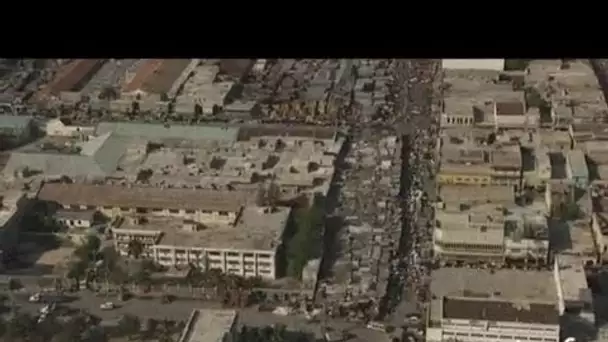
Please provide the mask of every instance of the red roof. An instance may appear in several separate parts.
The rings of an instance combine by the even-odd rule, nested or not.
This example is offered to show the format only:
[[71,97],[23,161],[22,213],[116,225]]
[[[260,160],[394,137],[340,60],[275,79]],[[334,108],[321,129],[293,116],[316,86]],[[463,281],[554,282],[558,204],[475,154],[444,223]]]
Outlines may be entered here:
[[56,95],[64,91],[72,91],[88,77],[92,76],[103,64],[106,61],[102,59],[76,59],[65,66],[58,72],[53,80],[46,88],[46,93],[50,93]]
[[143,62],[137,69],[135,73],[135,77],[128,83],[123,87],[123,92],[132,92],[141,89],[146,82],[146,81],[150,79],[154,74],[163,64],[164,60],[160,59],[150,59]]

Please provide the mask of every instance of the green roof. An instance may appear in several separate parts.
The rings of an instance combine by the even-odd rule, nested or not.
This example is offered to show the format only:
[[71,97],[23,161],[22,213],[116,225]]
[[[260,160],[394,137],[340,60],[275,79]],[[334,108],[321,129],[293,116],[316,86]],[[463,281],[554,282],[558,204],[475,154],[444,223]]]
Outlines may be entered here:
[[102,135],[111,132],[115,134],[123,136],[140,137],[150,139],[173,139],[196,140],[213,140],[236,141],[238,134],[238,128],[231,127],[211,126],[164,125],[160,124],[137,123],[119,122],[103,122],[98,124],[96,131],[96,135]]
[[5,115],[0,115],[0,129],[25,129],[30,123],[34,119],[30,116]]

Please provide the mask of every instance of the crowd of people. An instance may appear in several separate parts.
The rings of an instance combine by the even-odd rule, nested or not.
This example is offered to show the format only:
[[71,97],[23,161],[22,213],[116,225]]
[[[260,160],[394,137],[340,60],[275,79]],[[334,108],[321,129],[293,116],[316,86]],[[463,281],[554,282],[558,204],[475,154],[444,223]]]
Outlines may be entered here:
[[401,194],[403,203],[403,226],[399,249],[391,266],[392,290],[387,291],[387,307],[385,311],[389,314],[398,309],[400,303],[405,301],[414,302],[420,312],[428,297],[428,283],[430,272],[430,252],[432,240],[432,232],[434,213],[428,193],[434,191],[432,182],[435,165],[435,153],[439,120],[433,109],[433,104],[437,80],[440,70],[438,63],[426,60],[408,60],[400,71],[405,74],[406,86],[402,94],[404,103],[401,121],[406,122],[403,143],[403,173]]

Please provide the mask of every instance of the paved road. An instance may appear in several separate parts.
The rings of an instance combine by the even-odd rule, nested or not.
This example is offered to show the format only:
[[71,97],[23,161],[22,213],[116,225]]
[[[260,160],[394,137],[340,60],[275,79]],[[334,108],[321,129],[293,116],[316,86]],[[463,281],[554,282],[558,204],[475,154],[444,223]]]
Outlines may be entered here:
[[[161,304],[159,299],[131,299],[125,302],[121,303],[115,300],[115,298],[102,296],[100,298],[93,293],[87,291],[83,291],[77,294],[68,295],[68,302],[60,304],[71,308],[84,310],[103,319],[111,319],[118,318],[125,314],[135,315],[143,319],[151,318],[158,319],[167,319],[179,321],[187,319],[194,308],[217,308],[222,307],[218,304],[191,300],[177,300],[168,304]],[[34,314],[38,312],[45,304],[43,303],[29,303],[28,299],[31,293],[27,292],[17,293],[12,295],[15,305],[21,310]],[[118,307],[113,310],[101,310],[99,305],[108,301],[113,301]]]

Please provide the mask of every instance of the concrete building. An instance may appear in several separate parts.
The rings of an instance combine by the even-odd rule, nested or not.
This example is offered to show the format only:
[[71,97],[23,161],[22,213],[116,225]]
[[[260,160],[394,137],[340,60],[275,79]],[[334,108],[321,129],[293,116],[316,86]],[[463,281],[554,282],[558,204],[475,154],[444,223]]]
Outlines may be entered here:
[[522,156],[520,146],[513,144],[509,145],[499,145],[494,147],[490,152],[490,163],[492,171],[492,183],[499,185],[513,185],[518,186],[521,179],[522,167]]
[[580,150],[571,150],[566,153],[566,170],[568,179],[572,181],[577,187],[585,189],[589,184],[589,172],[584,152]]
[[57,119],[52,119],[47,122],[44,128],[46,135],[53,136],[76,137],[90,137],[93,133],[96,127],[90,126],[68,125],[61,121],[58,117]]
[[572,139],[573,144],[576,148],[581,144],[590,141],[608,141],[608,124],[596,123],[575,123],[569,126],[569,133]]
[[198,60],[184,59],[151,59],[142,61],[134,73],[127,75],[122,88],[121,99],[128,101],[140,101],[142,104],[147,103],[154,103],[162,101],[168,101],[176,95],[178,89],[198,62]]
[[[442,127],[451,126],[473,126],[476,122],[483,121],[483,109],[477,108],[470,99],[465,99],[457,97],[445,97],[443,103],[443,110],[441,118]],[[481,114],[481,118],[477,117]]]
[[58,210],[53,217],[58,224],[69,230],[80,229],[88,229],[94,226],[98,217],[98,213],[94,210]]
[[234,342],[238,327],[238,315],[237,311],[233,310],[203,309],[195,309],[191,314],[179,338],[178,342]]
[[426,342],[443,342],[451,341],[472,342],[535,341],[558,342],[560,333],[558,302],[559,301],[552,272],[542,271],[497,270],[493,272],[487,270],[459,268],[444,268],[433,271],[431,286],[432,299],[428,313],[426,335]]
[[548,150],[542,147],[535,150],[535,168],[537,176],[540,182],[539,183],[544,185],[551,179],[552,169]]
[[66,209],[97,210],[108,217],[115,217],[128,214],[149,214],[155,216],[180,218],[204,224],[211,224],[220,223],[229,225],[234,224],[238,215],[249,199],[246,194],[237,191],[231,192],[208,191],[178,188],[137,187],[114,185],[48,183],[43,185],[38,194],[38,199],[47,202],[53,202]]
[[491,263],[499,266],[507,261],[520,261],[526,264],[546,264],[548,259],[548,224],[544,213],[531,210],[524,210],[514,205],[515,194],[513,186],[442,186],[440,193],[440,207],[436,214],[437,226],[434,231],[433,239],[435,255],[440,262],[449,264],[456,263],[476,264],[481,263]]
[[56,74],[53,80],[42,89],[37,95],[37,99],[53,98],[60,99],[64,102],[77,103],[81,98],[80,92],[96,73],[100,70],[107,60],[103,59],[76,59],[63,66]]
[[495,124],[497,128],[514,128],[525,127],[528,122],[527,109],[526,107],[525,96],[523,92],[514,92],[511,94],[502,96],[502,98],[495,99],[493,112]]
[[521,151],[518,145],[506,145],[491,147],[472,146],[456,147],[457,148],[444,146],[442,153],[442,160],[438,176],[439,184],[489,185],[501,185],[520,186],[522,167]]
[[180,95],[176,98],[176,105],[175,109],[177,113],[192,115],[197,113],[196,107],[200,108],[200,114],[207,115],[217,114],[224,107],[226,98],[235,84],[235,81],[229,80],[219,81],[217,78],[220,71],[220,66],[204,64],[195,67],[192,72],[192,76],[187,80]]
[[505,59],[442,59],[442,63],[443,69],[454,70],[485,70],[500,71],[504,70],[505,64]]
[[249,206],[246,202],[253,200],[251,194],[237,191],[225,192],[208,190],[100,185],[47,183],[38,192],[38,200],[56,204],[66,210],[96,210],[115,220],[111,228],[117,250],[125,255],[129,253],[129,243],[134,239],[144,244],[144,255],[165,266],[185,266],[192,263],[204,269],[217,268],[225,272],[248,276],[259,276],[274,280],[281,270],[277,260],[282,260],[282,234],[290,220],[290,209],[282,207],[273,208]]
[[[66,176],[74,178],[102,178],[115,173],[120,160],[129,147],[129,141],[110,134],[88,139],[84,136],[73,137],[59,136],[47,136],[13,151],[3,171],[4,175],[9,178],[26,178],[39,173],[44,177],[55,178]],[[145,144],[141,153],[145,153]]]
[[283,257],[282,235],[290,220],[290,209],[283,207],[274,208],[246,207],[239,214],[238,220],[232,223],[220,222],[202,224],[192,220],[177,220],[173,218],[136,217],[130,216],[116,222],[112,228],[113,240],[118,251],[125,256],[129,253],[129,241],[138,240],[144,245],[144,255],[164,266],[180,266],[195,265],[203,270],[218,269],[224,272],[249,277],[258,276],[267,279],[275,279],[280,276],[281,268],[280,264]]
[[34,127],[33,122],[33,117],[29,116],[0,115],[0,144],[4,148],[11,148],[28,141],[32,136]]

